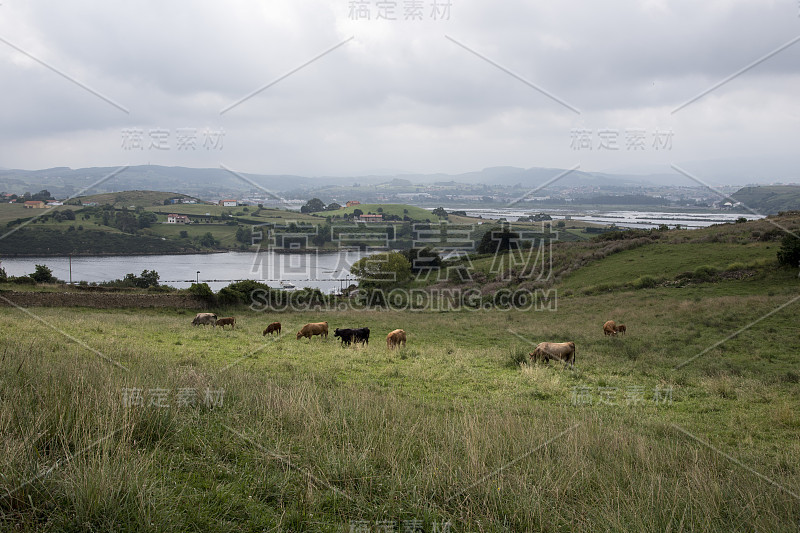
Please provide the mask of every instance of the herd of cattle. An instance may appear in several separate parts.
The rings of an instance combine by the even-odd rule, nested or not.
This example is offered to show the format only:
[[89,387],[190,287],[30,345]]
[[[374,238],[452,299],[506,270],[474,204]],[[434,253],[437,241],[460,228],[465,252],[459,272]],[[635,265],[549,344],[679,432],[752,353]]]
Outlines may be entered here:
[[[367,326],[362,328],[338,328],[334,330],[334,336],[340,339],[342,346],[358,343],[365,345],[369,344],[370,330]],[[203,325],[212,325],[212,327],[230,325],[233,330],[235,326],[235,317],[218,318],[215,313],[198,313],[192,321],[192,326]],[[296,339],[306,338],[310,339],[314,336],[328,337],[328,322],[306,323],[296,334]],[[393,349],[397,347],[406,345],[406,332],[401,329],[396,329],[388,334],[386,338],[388,348]],[[271,335],[276,332],[279,337],[281,332],[281,322],[273,322],[265,328],[261,336]]]
[[[555,360],[564,362],[574,366],[576,349],[574,342],[541,342],[529,355],[531,362]],[[365,345],[369,344],[370,330],[367,326],[360,328],[338,328],[334,330],[334,336],[340,339],[342,346],[358,343]],[[215,313],[198,313],[192,321],[192,325],[208,325],[224,327],[229,324],[234,330],[236,321],[235,317],[218,318]],[[314,336],[328,337],[328,322],[306,323],[296,334],[297,339],[306,338],[310,339]],[[388,334],[386,338],[388,348],[393,349],[397,347],[406,345],[406,332],[401,329],[396,329]],[[624,324],[616,324],[614,320],[609,320],[603,324],[603,331],[605,336],[615,336],[626,333],[627,329]],[[273,322],[264,329],[262,335],[281,334],[281,322]]]

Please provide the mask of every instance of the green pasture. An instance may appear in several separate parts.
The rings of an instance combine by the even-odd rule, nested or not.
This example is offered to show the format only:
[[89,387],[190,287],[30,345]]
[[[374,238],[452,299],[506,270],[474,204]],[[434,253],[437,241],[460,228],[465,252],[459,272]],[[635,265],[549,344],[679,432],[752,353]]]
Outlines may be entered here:
[[104,193],[80,197],[76,198],[83,203],[96,202],[100,205],[110,204],[117,208],[135,206],[140,206],[145,207],[163,205],[164,200],[175,198],[190,198],[185,194],[156,191],[140,190]]
[[775,261],[777,247],[775,243],[752,242],[745,244],[717,243],[688,243],[676,246],[665,243],[655,243],[617,253],[581,268],[564,280],[560,287],[568,290],[605,284],[631,283],[641,276],[672,279],[684,272],[691,272],[699,267],[709,266],[723,271],[731,266],[744,268],[749,265]]
[[[430,219],[433,223],[439,219],[428,210],[405,204],[372,204],[366,203],[335,211],[316,213],[320,216],[326,216],[329,214],[338,215],[347,214],[352,214],[355,209],[361,210],[364,214],[368,213],[399,216],[401,219],[405,216],[409,216],[412,220],[419,221],[424,221]],[[378,211],[379,207],[382,211]]]
[[[358,519],[370,523],[419,520],[427,532],[450,521],[452,531],[794,531],[800,515],[796,494],[800,491],[800,381],[796,275],[776,272],[772,278],[560,298],[554,310],[256,312],[246,308],[211,310],[238,318],[235,330],[190,325],[194,312],[179,310],[8,309],[0,328],[0,528],[25,531],[113,530],[118,531],[348,531]],[[576,368],[524,362],[535,344],[543,340],[576,342]],[[335,327],[364,327],[372,329],[370,345],[342,347],[332,334]],[[331,337],[296,340],[295,333],[305,322],[324,320],[330,323]],[[408,332],[406,348],[387,351],[384,335],[397,327]],[[601,324],[609,318],[628,325],[626,336],[604,337]],[[262,330],[273,320],[283,323],[282,337],[262,337]],[[198,392],[195,405],[178,405],[178,390]],[[224,391],[223,404],[204,401],[205,392]],[[131,390],[141,391],[143,405],[130,405]]]
[[[261,312],[244,307],[208,309],[237,319],[236,330],[190,325],[195,312],[185,309],[7,308],[0,329],[0,531],[354,531],[414,528],[418,531],[486,532],[573,531],[796,531],[800,520],[800,280],[796,270],[777,266],[775,224],[794,230],[799,221],[788,218],[697,230],[631,234],[629,239],[561,242],[552,247],[554,277],[544,285],[552,305],[513,309],[354,310],[343,303],[335,308]],[[541,341],[576,343],[576,367],[530,362],[527,354]],[[726,275],[685,278],[686,283],[637,288],[627,282],[647,276],[668,281],[704,266]],[[332,331],[346,327],[370,327],[370,345],[342,347]],[[531,283],[487,277],[485,285],[441,286],[454,290],[523,289]],[[296,340],[295,333],[306,322],[328,321],[330,337]],[[398,327],[407,331],[407,346],[390,352],[385,335]],[[601,325],[608,319],[627,325],[626,335],[604,336]],[[276,320],[283,324],[282,336],[262,337],[263,328]],[[471,265],[488,275],[495,258],[483,255]],[[165,231],[195,230],[194,226],[157,226]]]

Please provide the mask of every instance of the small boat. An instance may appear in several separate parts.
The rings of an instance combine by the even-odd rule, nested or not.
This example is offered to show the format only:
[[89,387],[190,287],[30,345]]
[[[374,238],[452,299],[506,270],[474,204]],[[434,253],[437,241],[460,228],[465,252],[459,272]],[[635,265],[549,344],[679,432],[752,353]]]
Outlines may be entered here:
[[288,281],[281,281],[280,286],[281,284],[281,288],[286,289],[295,289],[296,287],[294,284]]

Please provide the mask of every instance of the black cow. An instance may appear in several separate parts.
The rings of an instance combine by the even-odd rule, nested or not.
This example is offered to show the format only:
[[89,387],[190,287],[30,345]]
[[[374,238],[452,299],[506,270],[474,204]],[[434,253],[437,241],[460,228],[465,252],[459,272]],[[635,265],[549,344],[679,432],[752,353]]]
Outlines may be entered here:
[[360,342],[368,345],[370,332],[369,328],[365,327],[366,328],[358,328],[353,330],[355,334],[354,337],[354,342]]
[[334,332],[334,337],[340,337],[342,346],[349,345],[354,342],[360,342],[363,344],[368,344],[370,332],[369,328],[356,328],[352,329],[348,328],[337,328]]
[[351,344],[355,335],[355,330],[351,329],[343,328],[337,328],[334,332],[334,337],[339,337],[341,341],[342,346]]

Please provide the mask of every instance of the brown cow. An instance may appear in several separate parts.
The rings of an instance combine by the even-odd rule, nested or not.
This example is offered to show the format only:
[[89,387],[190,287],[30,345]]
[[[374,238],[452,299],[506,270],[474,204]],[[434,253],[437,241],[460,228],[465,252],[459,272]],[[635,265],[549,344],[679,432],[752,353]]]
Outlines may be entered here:
[[608,321],[603,324],[603,331],[606,336],[617,336],[617,328],[615,323],[612,319]]
[[262,336],[264,336],[268,334],[272,335],[273,332],[276,332],[280,337],[281,329],[281,323],[279,322],[276,322],[269,324],[265,330],[263,332]]
[[532,363],[538,360],[545,362],[553,359],[569,363],[574,368],[575,357],[576,351],[574,342],[552,343],[554,342],[542,342],[537,345],[534,351],[529,354]]
[[328,322],[321,322],[319,323],[308,323],[302,327],[300,331],[298,331],[296,337],[298,340],[304,337],[311,339],[313,335],[317,335],[324,336],[327,340],[328,334]]
[[387,348],[392,349],[402,344],[404,347],[406,344],[406,334],[404,330],[400,329],[396,329],[387,335]]
[[224,317],[226,318],[221,318],[216,320],[215,327],[218,326],[222,327],[223,330],[225,325],[230,325],[232,329],[235,329],[235,321],[236,321],[235,317]]
[[626,332],[626,326],[623,324],[619,324],[616,329],[618,333],[620,333],[624,335]]

